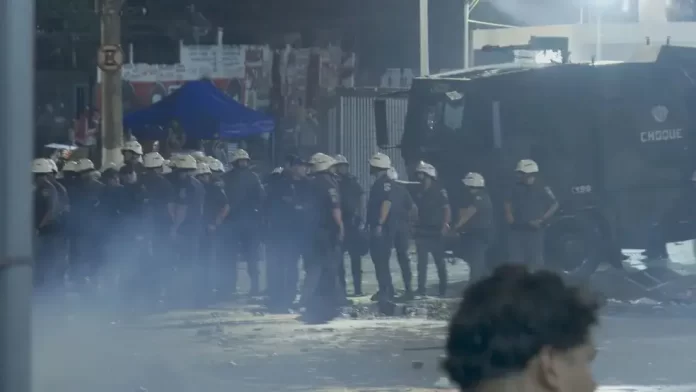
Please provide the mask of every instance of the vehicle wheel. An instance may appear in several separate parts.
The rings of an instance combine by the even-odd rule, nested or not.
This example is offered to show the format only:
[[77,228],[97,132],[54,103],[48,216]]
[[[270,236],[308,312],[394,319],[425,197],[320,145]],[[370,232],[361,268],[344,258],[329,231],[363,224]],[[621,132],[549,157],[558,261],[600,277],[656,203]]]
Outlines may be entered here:
[[546,265],[552,269],[577,278],[583,278],[588,277],[596,271],[601,262],[600,255],[602,247],[602,240],[599,227],[589,219],[579,216],[566,216],[554,221],[545,231],[545,237],[544,241]]

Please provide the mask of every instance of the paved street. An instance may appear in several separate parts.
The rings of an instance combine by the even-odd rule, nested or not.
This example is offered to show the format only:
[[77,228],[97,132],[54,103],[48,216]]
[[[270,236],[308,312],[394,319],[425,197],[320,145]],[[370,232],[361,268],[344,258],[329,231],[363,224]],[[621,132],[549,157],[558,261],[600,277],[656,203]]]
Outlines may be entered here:
[[[40,307],[35,314],[35,391],[75,392],[92,391],[206,392],[252,391],[417,391],[448,390],[438,369],[440,350],[405,351],[404,348],[437,347],[443,343],[446,322],[426,319],[422,313],[415,317],[383,319],[370,317],[354,319],[349,315],[324,326],[307,326],[297,321],[294,315],[266,315],[255,305],[225,305],[202,311],[175,312],[132,318],[68,301],[68,305]],[[595,366],[597,379],[603,386],[602,391],[643,392],[696,392],[696,308],[687,306],[660,312],[647,308],[642,312],[628,311],[621,305],[607,312],[596,335],[600,353]],[[465,279],[467,271],[465,264],[460,263],[451,269],[456,279]],[[685,245],[676,250],[685,266],[691,262]]]

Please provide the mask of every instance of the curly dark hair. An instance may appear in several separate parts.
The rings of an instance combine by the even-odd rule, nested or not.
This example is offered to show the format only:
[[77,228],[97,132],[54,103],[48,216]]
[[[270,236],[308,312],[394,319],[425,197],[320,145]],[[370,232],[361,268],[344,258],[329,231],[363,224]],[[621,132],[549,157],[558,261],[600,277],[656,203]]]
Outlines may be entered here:
[[587,341],[591,327],[597,324],[599,305],[597,301],[581,289],[568,286],[559,275],[549,271],[530,272],[524,266],[500,266],[491,276],[472,285],[465,290],[462,301],[449,326],[449,335],[446,348],[447,356],[442,365],[452,380],[464,390],[471,389],[486,381],[496,379],[524,370],[530,360],[538,354],[543,347],[548,346],[561,350],[567,350],[581,345]]

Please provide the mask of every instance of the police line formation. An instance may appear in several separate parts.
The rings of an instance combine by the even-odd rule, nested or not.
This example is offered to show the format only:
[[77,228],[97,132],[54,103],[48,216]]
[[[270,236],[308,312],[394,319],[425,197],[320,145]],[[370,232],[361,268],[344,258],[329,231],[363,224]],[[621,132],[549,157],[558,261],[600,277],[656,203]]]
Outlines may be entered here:
[[[365,204],[364,194],[345,157],[317,153],[307,161],[293,155],[262,180],[249,166],[250,156],[245,150],[236,150],[232,156],[230,171],[218,160],[200,153],[174,155],[167,161],[158,152],[144,153],[138,141],[129,141],[122,147],[124,162],[122,166],[106,165],[99,171],[89,159],[60,162],[41,158],[33,160],[36,243],[35,286],[38,291],[52,292],[67,282],[82,292],[95,293],[97,288],[112,287],[121,297],[165,301],[178,306],[200,306],[233,298],[237,293],[237,264],[246,262],[252,296],[261,295],[259,262],[265,258],[267,306],[279,312],[294,308],[305,308],[305,316],[319,321],[334,318],[339,307],[349,302],[343,258],[349,254],[353,285],[351,295],[362,296],[362,257],[369,253],[374,264],[379,289],[371,299],[390,301],[396,296],[388,264],[395,248],[405,290],[398,299],[407,300],[426,293],[427,261],[432,254],[439,279],[439,295],[445,295],[447,287],[445,240],[456,237],[473,281],[486,274],[485,255],[493,239],[493,207],[482,175],[468,172],[451,201],[446,189],[439,184],[435,167],[422,161],[416,170],[419,182],[412,192],[399,180],[388,155],[376,153],[369,162],[374,181]],[[539,169],[535,161],[521,160],[518,165],[519,182],[504,204],[507,220],[513,229],[510,238],[510,261],[537,267],[542,264],[542,231],[545,223],[559,207],[551,190],[536,177]],[[413,237],[417,251],[417,287],[414,291],[408,248]],[[300,288],[300,260],[306,275]]]

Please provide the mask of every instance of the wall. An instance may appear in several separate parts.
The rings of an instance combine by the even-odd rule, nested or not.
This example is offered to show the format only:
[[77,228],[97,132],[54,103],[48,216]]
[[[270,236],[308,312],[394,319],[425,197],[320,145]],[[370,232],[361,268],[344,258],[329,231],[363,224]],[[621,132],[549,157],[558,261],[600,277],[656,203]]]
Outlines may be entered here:
[[[327,150],[330,155],[343,154],[347,158],[351,166],[351,172],[358,177],[360,183],[367,192],[372,182],[370,175],[368,160],[375,153],[379,151],[377,147],[373,102],[376,97],[395,90],[375,89],[339,89],[335,97],[325,110],[323,118],[327,131]],[[389,138],[392,145],[399,144],[402,136],[408,100],[404,97],[387,98],[387,119],[389,126]],[[406,179],[408,175],[398,147],[380,151],[390,156],[401,178]]]

